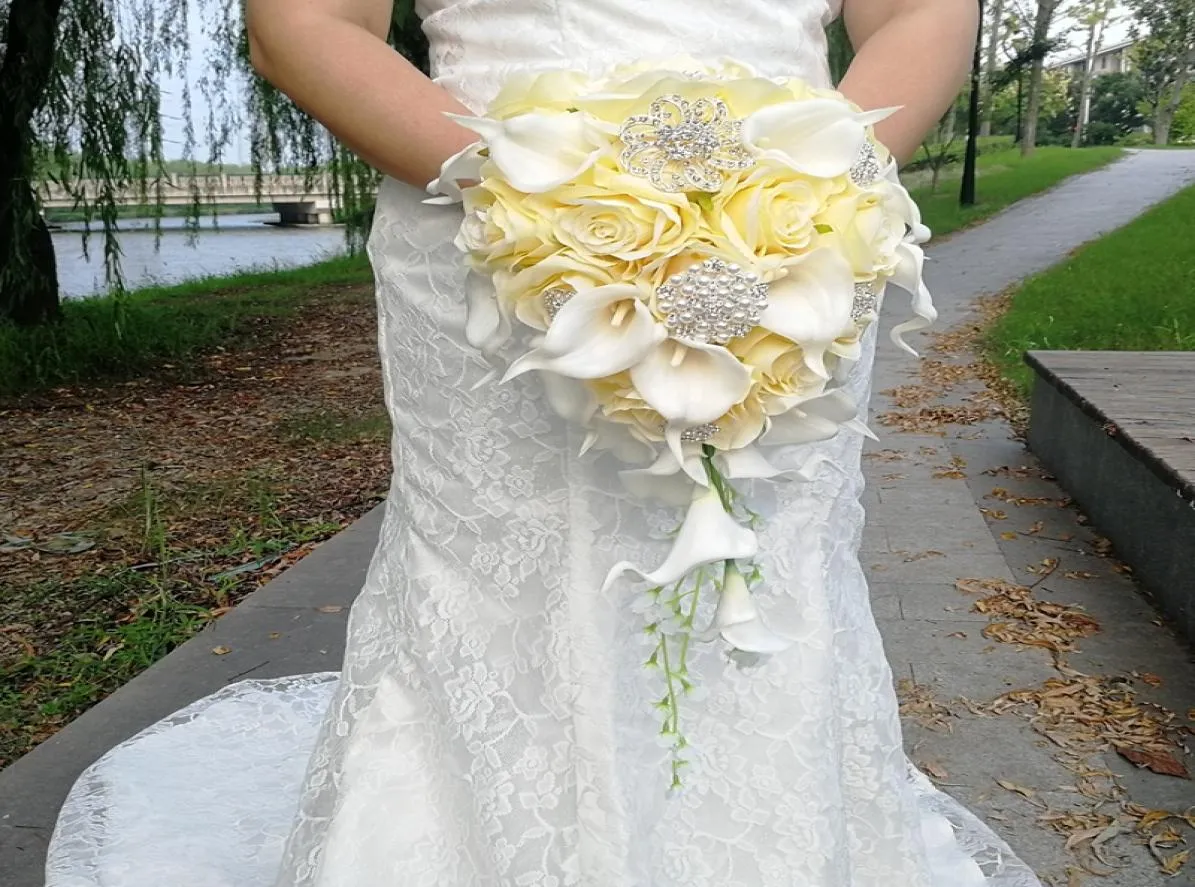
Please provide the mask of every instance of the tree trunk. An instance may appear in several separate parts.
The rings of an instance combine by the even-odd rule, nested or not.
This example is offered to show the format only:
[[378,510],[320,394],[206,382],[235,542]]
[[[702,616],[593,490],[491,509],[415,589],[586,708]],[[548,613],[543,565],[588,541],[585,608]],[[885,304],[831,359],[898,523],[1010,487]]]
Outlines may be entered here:
[[59,289],[52,240],[40,213],[33,187],[33,120],[52,76],[59,15],[64,0],[13,0],[9,10],[5,55],[0,70],[0,321],[6,318],[20,325],[34,325],[56,318],[59,313]]
[[1037,50],[1031,66],[1026,105],[1026,116],[1021,144],[1021,156],[1028,157],[1036,146],[1036,137],[1041,101],[1041,92],[1044,69],[1044,58],[1041,49],[1047,45],[1052,18],[1059,0],[1038,0],[1031,45]]
[[981,98],[982,116],[980,135],[985,137],[991,134],[993,110],[992,93],[992,82],[995,76],[998,62],[999,37],[1001,36],[1004,0],[992,0],[991,13],[991,25],[986,52],[983,93]]
[[1021,156],[1026,157],[1031,155],[1036,146],[1038,119],[1040,113],[1041,85],[1043,73],[1043,61],[1039,59],[1033,62],[1030,71],[1026,109],[1021,142]]
[[1095,57],[1098,46],[1102,23],[1092,22],[1089,27],[1083,72],[1081,76],[1078,110],[1071,148],[1079,148],[1082,143],[1089,110],[1091,85],[1093,77]]

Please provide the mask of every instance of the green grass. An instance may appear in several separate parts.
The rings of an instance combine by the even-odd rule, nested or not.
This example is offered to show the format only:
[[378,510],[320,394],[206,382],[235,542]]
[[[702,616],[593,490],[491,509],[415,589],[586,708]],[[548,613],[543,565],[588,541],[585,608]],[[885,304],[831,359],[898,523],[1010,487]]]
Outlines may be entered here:
[[250,333],[264,319],[287,316],[323,289],[370,284],[373,278],[366,257],[358,254],[290,270],[260,270],[193,280],[179,285],[146,288],[121,295],[64,302],[61,322],[31,330],[0,323],[0,396],[17,396],[54,386],[84,384],[133,378],[168,363],[181,372],[198,356]]
[[50,594],[68,600],[109,599],[136,600],[132,608],[114,620],[109,613],[82,614],[59,639],[54,649],[40,656],[26,656],[0,670],[0,766],[24,753],[45,734],[59,727],[124,684],[201,629],[210,620],[208,609],[181,601],[156,576],[127,571],[120,575],[89,577],[65,584],[51,581],[44,588],[22,589],[26,593]]
[[[330,537],[341,526],[322,520],[294,520],[283,513],[279,486],[268,477],[253,472],[215,482],[165,488],[143,473],[139,488],[102,518],[100,536],[111,542],[116,536],[137,554],[135,567],[107,564],[87,575],[70,580],[49,579],[26,585],[0,583],[0,624],[29,634],[30,649],[25,654],[0,660],[0,768],[25,753],[41,740],[111,693],[205,627],[216,614],[256,584],[254,574],[302,544]],[[220,543],[204,549],[177,545],[170,528],[183,516],[198,513],[231,516],[211,536]]]
[[1022,362],[1023,352],[1030,349],[1155,350],[1195,350],[1195,187],[1190,187],[1154,208],[1126,226],[1080,249],[1067,261],[1022,283],[1013,293],[1010,309],[988,331],[985,344],[988,357],[1024,392],[1028,392],[1033,373]]
[[979,176],[977,182],[977,204],[965,208],[958,204],[958,192],[962,169],[956,166],[944,172],[936,193],[931,194],[928,185],[913,186],[910,193],[921,207],[924,221],[938,237],[969,226],[989,217],[1017,201],[1049,189],[1068,177],[1104,166],[1122,155],[1122,149],[1115,147],[1098,147],[1075,149],[1060,147],[1040,147],[1027,159],[1022,159],[1017,149],[989,153],[979,157]]

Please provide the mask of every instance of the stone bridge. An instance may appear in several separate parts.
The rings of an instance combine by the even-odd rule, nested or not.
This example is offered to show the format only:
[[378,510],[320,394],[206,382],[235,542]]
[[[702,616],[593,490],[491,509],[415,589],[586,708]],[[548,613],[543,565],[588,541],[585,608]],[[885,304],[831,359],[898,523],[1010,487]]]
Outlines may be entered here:
[[[330,177],[326,175],[311,177],[299,174],[267,175],[258,180],[254,175],[225,174],[221,175],[170,175],[148,182],[144,192],[137,186],[119,191],[115,201],[122,206],[167,205],[189,205],[197,200],[204,206],[271,203],[284,225],[327,225],[333,223],[333,193]],[[95,201],[101,190],[101,182],[86,180],[76,183],[71,192],[54,182],[45,182],[39,190],[43,209],[73,209],[76,205],[75,194],[82,190],[88,201]]]

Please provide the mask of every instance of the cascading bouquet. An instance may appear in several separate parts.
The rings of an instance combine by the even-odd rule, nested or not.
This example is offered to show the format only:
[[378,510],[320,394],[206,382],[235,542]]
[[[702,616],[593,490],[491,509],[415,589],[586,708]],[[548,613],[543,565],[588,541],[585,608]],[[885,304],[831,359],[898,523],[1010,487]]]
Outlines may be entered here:
[[[605,587],[629,571],[651,583],[644,600],[654,651],[648,663],[666,673],[663,736],[673,747],[674,785],[683,765],[677,698],[693,687],[685,665],[691,642],[720,639],[743,654],[775,654],[792,643],[766,626],[750,591],[761,580],[753,515],[740,502],[733,482],[751,479],[808,479],[815,465],[782,472],[769,458],[776,449],[827,439],[848,428],[868,433],[843,383],[889,280],[913,295],[913,317],[893,330],[896,341],[936,318],[922,275],[925,229],[887,151],[873,139],[870,127],[896,109],[863,112],[840,95],[793,78],[765,78],[733,61],[710,66],[688,61],[623,67],[601,80],[564,69],[525,74],[508,82],[482,117],[453,116],[480,140],[446,162],[429,202],[463,202],[464,218],[456,243],[468,258],[466,337],[490,356],[511,356],[505,379],[538,370],[554,410],[589,429],[584,448],[600,447],[641,466],[621,472],[631,491],[689,507],[668,556],[654,571],[623,561],[612,568]],[[708,587],[719,595],[710,625],[696,627],[698,599]]]

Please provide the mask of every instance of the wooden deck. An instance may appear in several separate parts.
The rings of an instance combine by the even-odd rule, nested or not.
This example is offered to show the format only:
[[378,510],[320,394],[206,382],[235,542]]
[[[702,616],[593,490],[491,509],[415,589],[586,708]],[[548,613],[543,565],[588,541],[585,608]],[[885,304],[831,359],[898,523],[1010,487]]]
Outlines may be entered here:
[[1134,568],[1135,575],[1189,638],[1195,642],[1195,574],[1190,567],[1195,557],[1195,352],[1046,352],[1028,352],[1025,360],[1036,372],[1028,444],[1115,547],[1119,556]]

